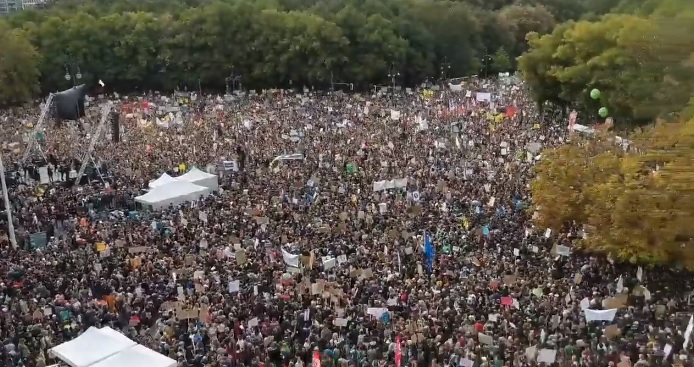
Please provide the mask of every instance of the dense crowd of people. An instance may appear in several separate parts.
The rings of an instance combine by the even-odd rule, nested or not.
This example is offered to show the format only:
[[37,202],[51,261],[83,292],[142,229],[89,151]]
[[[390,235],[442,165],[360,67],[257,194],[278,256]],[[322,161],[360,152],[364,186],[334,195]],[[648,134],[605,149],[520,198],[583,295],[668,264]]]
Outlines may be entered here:
[[[582,228],[559,233],[533,226],[528,184],[542,148],[564,144],[572,137],[563,118],[549,113],[541,115],[517,79],[504,78],[497,80],[467,80],[454,90],[417,89],[396,96],[387,91],[361,94],[272,91],[256,95],[111,97],[121,118],[121,142],[100,136],[92,157],[111,171],[109,181],[76,186],[63,183],[86,149],[104,96],[93,99],[88,114],[80,124],[46,122],[40,145],[50,160],[52,182],[42,184],[25,173],[8,189],[19,245],[14,249],[5,235],[0,260],[0,357],[4,366],[42,367],[57,362],[48,349],[74,338],[91,326],[109,326],[149,348],[179,361],[181,366],[306,366],[317,356],[323,366],[399,366],[514,367],[536,365],[581,366],[686,365],[691,351],[688,307],[692,278],[682,271],[616,263],[608,256],[586,255],[574,246]],[[133,199],[165,171],[175,177],[194,167],[219,173],[221,189],[217,193],[193,203],[158,211],[142,210]],[[21,160],[25,138],[38,113],[36,109],[7,112],[2,131],[4,144],[6,167]],[[272,162],[282,154],[302,154],[303,159]],[[237,161],[238,170],[219,170],[221,161]]]

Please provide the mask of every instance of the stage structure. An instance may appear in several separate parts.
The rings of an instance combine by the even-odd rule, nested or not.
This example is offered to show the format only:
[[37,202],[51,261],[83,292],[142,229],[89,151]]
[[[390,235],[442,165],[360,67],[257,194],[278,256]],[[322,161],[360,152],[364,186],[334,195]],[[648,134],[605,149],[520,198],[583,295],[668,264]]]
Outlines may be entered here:
[[54,117],[58,119],[72,121],[76,121],[85,116],[85,105],[87,90],[86,86],[82,84],[63,91],[55,93],[53,100],[55,109],[54,110]]
[[78,185],[90,160],[93,164],[103,182],[104,179],[96,162],[92,156],[92,153],[96,144],[100,137],[109,117],[113,106],[112,102],[108,101],[102,106],[99,123],[91,135],[91,139],[87,150],[82,157],[81,166],[77,174],[75,181],[75,185]]
[[37,140],[38,133],[42,131],[46,119],[52,110],[51,116],[59,119],[77,121],[85,115],[85,102],[87,87],[83,84],[63,91],[49,94],[38,120],[36,123],[29,139],[27,149],[25,149],[21,162],[24,165],[33,152],[33,148],[37,148],[41,156],[47,161],[45,154]]
[[42,157],[47,160],[45,155],[40,145],[37,140],[37,135],[42,129],[47,115],[51,108],[54,96],[51,92],[48,97],[43,108],[39,117],[29,137],[27,145],[20,163],[23,166],[32,153],[33,149],[37,148]]

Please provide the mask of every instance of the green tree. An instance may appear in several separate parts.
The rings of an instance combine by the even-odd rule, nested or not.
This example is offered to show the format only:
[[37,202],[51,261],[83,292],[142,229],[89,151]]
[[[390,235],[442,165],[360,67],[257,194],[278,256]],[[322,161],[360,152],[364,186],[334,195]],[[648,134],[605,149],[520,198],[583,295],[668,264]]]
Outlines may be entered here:
[[[582,21],[559,26],[551,34],[540,37],[534,34],[529,35],[530,50],[519,59],[519,67],[529,82],[538,101],[552,100],[552,94],[563,105],[580,102],[588,116],[595,116],[599,106],[607,106],[619,124],[627,122],[642,123],[652,121],[655,117],[679,111],[687,104],[694,88],[691,58],[694,51],[694,26],[689,17],[663,19],[658,17],[645,18],[629,15],[609,15],[597,22]],[[600,101],[590,100],[589,91],[593,88],[601,89],[603,97]],[[675,39],[679,42],[663,42]]]
[[520,0],[515,3],[519,5],[541,6],[547,9],[557,21],[562,22],[579,19],[585,14],[592,10],[588,7],[591,0]]
[[499,15],[511,25],[514,36],[515,44],[515,49],[513,50],[516,54],[520,54],[526,50],[526,37],[529,33],[534,32],[542,35],[551,32],[555,25],[555,21],[554,17],[544,6],[540,5],[531,6],[525,5],[512,5],[502,9]]
[[38,82],[39,72],[37,67],[39,59],[39,55],[28,39],[23,31],[11,29],[7,23],[0,19],[0,86],[0,105],[7,105],[27,102],[38,89]]
[[557,229],[570,225],[582,225],[588,236],[581,244],[588,251],[610,253],[625,261],[657,264],[678,263],[694,270],[694,235],[690,224],[694,217],[693,195],[694,191],[694,176],[689,168],[694,160],[694,120],[670,123],[660,122],[631,136],[628,150],[623,149],[624,141],[603,132],[588,139],[573,138],[572,145],[544,151],[542,160],[536,167],[537,176],[531,186],[534,202],[537,206],[539,225]]
[[510,70],[512,65],[511,61],[507,52],[503,48],[499,48],[492,56],[492,65],[493,69],[497,72],[506,72]]
[[[534,32],[540,35],[549,32],[556,20],[576,19],[589,11],[595,13],[594,0],[497,0],[493,1],[463,0],[186,0],[173,2],[162,0],[66,0],[53,3],[46,8],[20,12],[8,18],[12,26],[25,30],[42,58],[40,84],[44,93],[69,87],[73,83],[63,78],[66,63],[78,63],[86,84],[102,79],[113,89],[127,91],[135,89],[211,88],[224,91],[225,81],[229,75],[241,76],[244,86],[255,88],[310,85],[325,89],[331,81],[350,82],[363,89],[375,84],[391,83],[388,76],[392,71],[400,74],[395,83],[411,86],[427,80],[468,75],[478,72],[483,65],[486,73],[495,67],[505,69],[514,67],[516,58],[527,48],[526,34]],[[553,69],[534,75],[536,85],[542,85],[546,91],[536,93],[550,99],[572,101],[572,91]],[[511,65],[492,65],[492,54],[501,48],[506,52]],[[533,59],[548,67],[552,66],[553,59],[543,59],[536,54]],[[663,9],[673,9],[681,0],[668,0]],[[547,88],[548,80],[556,80],[562,89]],[[566,43],[561,35],[554,43],[560,45]]]
[[528,42],[530,46],[530,51],[522,55],[518,61],[518,68],[522,73],[537,103],[541,105],[548,101],[563,107],[570,105],[571,101],[562,98],[562,84],[553,72],[553,69],[557,63],[555,56],[555,51],[562,43],[562,36],[564,31],[571,26],[569,24],[558,25],[552,33],[541,37],[536,33],[531,33],[527,35]]

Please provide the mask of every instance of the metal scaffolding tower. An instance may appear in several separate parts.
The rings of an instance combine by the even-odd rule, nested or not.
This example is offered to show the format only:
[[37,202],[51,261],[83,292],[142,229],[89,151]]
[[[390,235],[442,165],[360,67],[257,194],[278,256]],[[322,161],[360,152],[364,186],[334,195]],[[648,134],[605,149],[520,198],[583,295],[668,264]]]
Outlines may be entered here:
[[35,125],[29,137],[28,145],[27,145],[20,163],[24,165],[29,158],[34,148],[36,147],[45,160],[46,157],[40,145],[37,140],[37,135],[42,129],[48,112],[51,108],[52,102],[54,96],[51,92],[48,97],[42,110],[40,116]]
[[77,174],[75,181],[75,185],[78,185],[83,175],[87,165],[90,160],[92,161],[95,166],[95,169],[99,169],[96,167],[96,163],[91,155],[93,151],[95,146],[101,135],[104,127],[105,126],[113,106],[112,102],[109,101],[104,104],[101,111],[100,121],[94,132],[91,135],[91,139],[87,150],[83,156],[81,166]]
[[9,238],[14,249],[18,248],[12,215],[12,208],[11,204],[9,200],[9,195],[6,183],[6,174],[3,162],[2,152],[0,149],[0,180],[2,188],[4,204],[7,217],[8,233]]

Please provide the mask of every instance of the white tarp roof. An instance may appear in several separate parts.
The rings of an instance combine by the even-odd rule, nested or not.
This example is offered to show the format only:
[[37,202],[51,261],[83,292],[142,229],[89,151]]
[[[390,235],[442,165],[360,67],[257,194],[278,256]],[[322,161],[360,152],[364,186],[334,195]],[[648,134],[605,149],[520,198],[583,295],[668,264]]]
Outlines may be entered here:
[[194,182],[198,181],[212,178],[216,178],[218,176],[211,174],[207,173],[201,170],[194,166],[190,171],[174,180],[179,180],[189,182]]
[[167,367],[174,367],[177,365],[177,361],[156,352],[141,345],[136,345],[99,362],[92,365],[92,367]]
[[209,188],[213,191],[218,191],[218,176],[214,174],[207,173],[195,167],[193,167],[190,171],[185,174],[181,176],[177,177],[177,180],[182,181],[193,183],[197,185],[202,186]]
[[74,339],[50,349],[50,353],[67,364],[72,367],[86,367],[105,359],[113,355],[136,345],[136,343],[123,335],[107,327],[102,329],[98,329],[94,327],[90,327],[87,331]]
[[178,181],[177,179],[172,177],[165,173],[160,176],[160,177],[153,181],[149,182],[148,186],[151,188],[159,187],[160,186],[175,182],[179,182]]
[[210,188],[183,181],[176,180],[175,182],[153,188],[152,190],[145,194],[135,198],[136,201],[146,205],[150,205],[156,209],[168,206],[169,205],[177,205],[188,201],[197,200],[202,196],[205,196],[211,192]]

